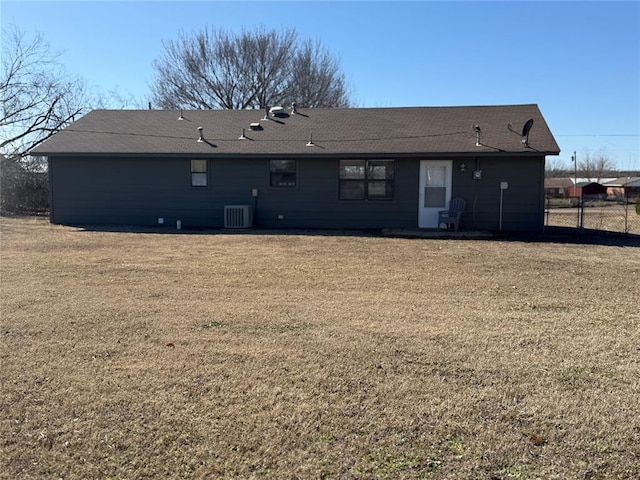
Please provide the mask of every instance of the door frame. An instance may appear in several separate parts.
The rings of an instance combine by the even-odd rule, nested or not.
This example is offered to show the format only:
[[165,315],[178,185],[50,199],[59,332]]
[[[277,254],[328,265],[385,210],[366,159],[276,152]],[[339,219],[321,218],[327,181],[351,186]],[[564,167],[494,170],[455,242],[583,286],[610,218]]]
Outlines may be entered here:
[[[419,184],[418,187],[419,192],[418,199],[418,228],[439,228],[437,210],[446,210],[451,199],[452,189],[452,178],[453,160],[420,160]],[[445,166],[445,206],[441,208],[437,207],[429,208],[424,206],[425,187],[427,178],[426,173],[427,166]]]

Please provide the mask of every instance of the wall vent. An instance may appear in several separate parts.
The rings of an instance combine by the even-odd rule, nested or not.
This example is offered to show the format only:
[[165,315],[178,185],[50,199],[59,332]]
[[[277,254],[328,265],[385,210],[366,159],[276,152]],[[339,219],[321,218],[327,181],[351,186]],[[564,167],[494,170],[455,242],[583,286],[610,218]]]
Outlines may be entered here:
[[252,209],[250,205],[228,205],[224,207],[224,228],[250,228],[253,226]]

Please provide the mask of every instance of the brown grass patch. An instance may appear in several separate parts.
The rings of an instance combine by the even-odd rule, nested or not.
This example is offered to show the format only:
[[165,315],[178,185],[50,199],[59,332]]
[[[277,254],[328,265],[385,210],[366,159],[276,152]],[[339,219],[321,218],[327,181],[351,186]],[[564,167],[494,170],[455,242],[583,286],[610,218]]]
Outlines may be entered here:
[[48,224],[44,219],[1,219],[2,321],[0,359],[2,367],[0,469],[1,478],[126,479],[159,478],[380,478],[558,479],[637,478],[640,471],[640,323],[638,301],[640,249],[608,246],[487,241],[417,240],[351,236],[230,234],[174,234],[91,232]]

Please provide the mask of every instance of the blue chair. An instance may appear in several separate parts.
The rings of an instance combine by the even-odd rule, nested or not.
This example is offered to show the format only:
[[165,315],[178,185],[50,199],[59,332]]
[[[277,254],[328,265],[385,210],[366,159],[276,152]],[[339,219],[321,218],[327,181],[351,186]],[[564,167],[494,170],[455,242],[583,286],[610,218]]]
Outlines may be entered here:
[[439,217],[438,230],[443,223],[446,227],[449,230],[452,226],[454,231],[458,231],[461,219],[465,209],[466,203],[464,199],[458,197],[451,200],[449,204],[449,210],[439,211]]

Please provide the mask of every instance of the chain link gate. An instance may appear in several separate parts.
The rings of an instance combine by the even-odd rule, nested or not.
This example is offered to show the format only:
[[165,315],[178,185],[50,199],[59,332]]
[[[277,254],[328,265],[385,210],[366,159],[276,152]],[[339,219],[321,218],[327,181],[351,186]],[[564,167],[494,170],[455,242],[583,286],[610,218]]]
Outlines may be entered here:
[[630,198],[628,194],[614,199],[610,199],[601,195],[584,195],[580,197],[557,198],[550,196],[546,196],[545,207],[545,226],[552,227],[564,227],[614,232],[619,233],[640,235],[640,198]]

